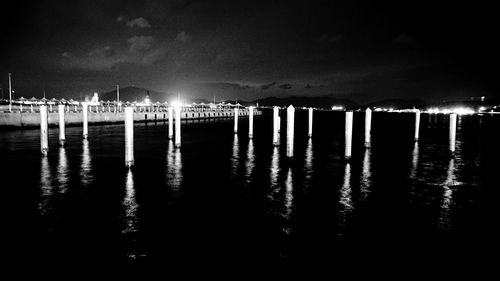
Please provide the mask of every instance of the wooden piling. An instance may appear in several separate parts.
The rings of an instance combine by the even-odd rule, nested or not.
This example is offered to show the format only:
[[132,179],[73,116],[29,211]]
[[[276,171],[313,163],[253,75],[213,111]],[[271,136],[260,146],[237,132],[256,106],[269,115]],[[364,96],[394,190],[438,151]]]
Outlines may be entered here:
[[253,119],[254,112],[254,108],[255,107],[251,106],[249,108],[249,138],[252,139],[253,137],[253,125],[254,117]]
[[294,136],[294,117],[295,109],[291,104],[287,109],[287,156],[289,157],[293,157]]
[[273,145],[275,146],[279,145],[278,135],[279,121],[279,108],[276,106],[274,106],[273,109]]
[[175,147],[180,147],[181,145],[181,112],[182,108],[180,107],[175,107]]
[[367,108],[365,111],[365,135],[364,133],[365,139],[365,147],[368,148],[371,146],[371,128],[372,116],[372,112],[370,108]]
[[350,160],[352,151],[352,139],[353,119],[353,112],[351,111],[347,111],[345,115],[345,158],[346,160]]
[[45,105],[41,105],[40,108],[40,131],[41,151],[42,155],[46,156],[48,153],[49,148],[48,143],[48,117],[47,106]]
[[83,138],[86,139],[87,139],[88,135],[88,104],[85,102],[83,102],[82,105],[83,123]]
[[308,137],[310,138],[312,137],[313,121],[313,108],[309,108],[308,111]]
[[125,108],[125,163],[126,167],[132,167],[134,164],[134,131],[133,108],[129,106],[128,106],[126,107]]
[[59,122],[59,141],[61,146],[64,146],[65,142],[65,105],[61,104],[59,106],[58,104]]

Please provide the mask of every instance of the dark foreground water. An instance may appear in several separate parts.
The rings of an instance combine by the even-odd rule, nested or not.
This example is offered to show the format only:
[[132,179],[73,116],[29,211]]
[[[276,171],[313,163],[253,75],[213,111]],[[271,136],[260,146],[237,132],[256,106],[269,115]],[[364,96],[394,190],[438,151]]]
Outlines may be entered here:
[[491,270],[498,260],[498,215],[500,140],[495,134],[500,128],[500,116],[459,116],[456,157],[448,158],[448,117],[422,115],[421,140],[418,145],[413,142],[413,114],[397,114],[373,113],[372,149],[363,149],[363,113],[354,113],[353,160],[347,164],[343,159],[344,113],[315,112],[313,140],[307,138],[307,112],[297,111],[296,116],[294,159],[286,158],[285,133],[280,147],[272,147],[272,122],[270,112],[256,118],[254,141],[247,138],[247,119],[240,120],[240,135],[234,136],[232,120],[183,123],[181,149],[175,149],[167,137],[167,126],[162,123],[135,124],[135,166],[129,170],[124,167],[124,129],[122,124],[90,127],[88,141],[82,140],[80,127],[67,128],[67,145],[59,148],[57,127],[50,130],[50,150],[48,158],[39,153],[39,133],[38,129],[0,132],[0,155],[2,222],[3,243],[9,250],[2,253],[7,260],[28,269],[40,266],[45,274],[73,268],[77,274],[104,267],[126,275],[132,270],[169,276],[206,277],[218,276],[234,278],[336,276],[341,273],[352,275],[375,272],[391,274],[397,269],[413,273],[436,269],[457,274],[466,269],[478,273]]

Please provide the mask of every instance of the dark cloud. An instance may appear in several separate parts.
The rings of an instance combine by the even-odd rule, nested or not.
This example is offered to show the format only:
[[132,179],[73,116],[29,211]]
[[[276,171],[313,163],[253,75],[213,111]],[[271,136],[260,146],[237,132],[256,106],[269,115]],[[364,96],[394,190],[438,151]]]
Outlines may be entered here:
[[151,26],[149,22],[145,19],[141,17],[139,17],[126,22],[126,25],[132,28],[151,28]]
[[127,41],[130,45],[129,50],[130,48],[130,51],[135,53],[142,52],[146,51],[152,47],[155,41],[155,39],[151,36],[146,36],[140,35],[142,36],[136,36],[130,37]]
[[90,57],[96,57],[109,58],[115,55],[116,51],[110,46],[104,46],[106,47],[99,48],[92,50],[89,54]]
[[190,41],[191,39],[191,38],[186,32],[182,31],[183,32],[178,33],[175,39],[175,41],[182,42],[182,43],[186,43]]

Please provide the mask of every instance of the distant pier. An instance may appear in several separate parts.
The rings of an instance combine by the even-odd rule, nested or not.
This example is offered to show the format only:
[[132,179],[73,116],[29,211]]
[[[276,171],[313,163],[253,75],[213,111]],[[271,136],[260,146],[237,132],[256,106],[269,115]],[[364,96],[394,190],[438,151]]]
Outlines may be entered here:
[[[0,127],[20,128],[25,127],[35,128],[40,126],[40,106],[34,106],[33,112],[29,109],[24,111],[14,108],[12,112],[4,111],[0,111]],[[181,108],[181,120],[208,119],[229,118],[234,117],[235,112],[234,107],[230,107],[212,108],[206,107],[187,106]],[[124,123],[125,113],[112,106],[93,106],[89,105],[87,114],[88,124]],[[133,118],[134,122],[146,122],[163,121],[168,122],[169,116],[168,107],[134,107]],[[67,110],[65,113],[64,120],[66,125],[76,125],[80,126],[83,122],[84,115],[82,106],[66,106]],[[48,125],[52,127],[59,125],[59,114],[55,107],[52,113],[49,109],[48,116]],[[238,110],[238,116],[249,116],[249,108],[242,108]],[[253,115],[261,115],[262,111],[254,110]]]

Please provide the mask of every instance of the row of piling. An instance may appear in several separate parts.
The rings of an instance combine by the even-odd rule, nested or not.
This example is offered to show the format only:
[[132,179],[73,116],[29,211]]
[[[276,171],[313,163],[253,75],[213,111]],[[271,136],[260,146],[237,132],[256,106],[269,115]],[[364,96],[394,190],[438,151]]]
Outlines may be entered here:
[[[130,106],[125,106],[125,163],[128,168],[134,165],[134,119],[133,121],[134,108]],[[181,107],[174,107],[168,109],[168,139],[174,139],[175,147],[179,148],[181,145]],[[290,105],[287,109],[286,143],[287,153],[287,157],[292,157],[293,153],[295,121],[295,108]],[[344,157],[347,161],[351,158],[352,152],[353,111],[345,111],[345,146]],[[46,105],[40,105],[41,153],[46,156],[48,152],[48,114]],[[272,141],[275,146],[281,145],[279,137],[281,119],[279,113],[279,108],[275,106],[273,109],[273,128]],[[457,113],[450,113],[449,142],[449,149],[452,155],[455,151]],[[365,118],[364,143],[366,148],[370,148],[371,144],[371,134],[372,112],[369,108],[365,110]],[[59,142],[62,147],[65,143],[65,105],[58,105],[59,117]],[[83,137],[85,140],[88,136],[88,115],[87,104],[83,103]],[[420,119],[420,111],[416,109],[415,114],[414,140],[419,141]],[[248,134],[249,138],[253,138],[254,112],[254,106],[249,106],[249,127]],[[308,108],[308,137],[311,138],[313,130],[313,108]],[[238,133],[238,121],[239,109],[234,107],[234,134]]]

